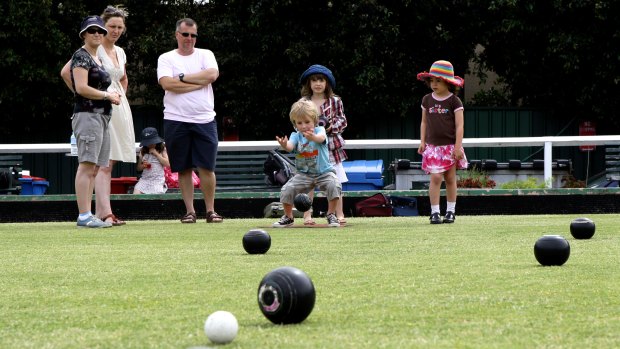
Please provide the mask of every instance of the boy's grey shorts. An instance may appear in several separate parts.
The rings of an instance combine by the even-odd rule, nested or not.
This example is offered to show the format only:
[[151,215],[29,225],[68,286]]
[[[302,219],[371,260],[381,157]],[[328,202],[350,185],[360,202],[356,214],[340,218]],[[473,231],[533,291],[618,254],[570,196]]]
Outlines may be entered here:
[[88,162],[93,163],[101,167],[107,167],[109,162],[110,152],[110,139],[108,127],[110,119],[110,115],[86,112],[79,112],[72,115],[72,127],[77,141],[78,153],[78,162]]
[[295,195],[301,193],[307,193],[313,190],[317,187],[322,191],[324,191],[328,200],[332,200],[340,197],[342,188],[341,184],[334,172],[328,172],[316,177],[309,176],[301,173],[298,173],[293,177],[282,187],[280,197],[280,202],[293,205]]

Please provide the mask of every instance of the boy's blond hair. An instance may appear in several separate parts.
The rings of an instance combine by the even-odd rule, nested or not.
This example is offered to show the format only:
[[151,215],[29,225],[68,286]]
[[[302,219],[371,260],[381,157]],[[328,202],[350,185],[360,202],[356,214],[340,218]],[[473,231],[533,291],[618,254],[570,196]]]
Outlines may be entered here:
[[314,121],[314,125],[317,126],[319,118],[319,111],[314,102],[308,100],[300,99],[292,105],[289,116],[294,127],[295,123],[298,118],[307,117]]

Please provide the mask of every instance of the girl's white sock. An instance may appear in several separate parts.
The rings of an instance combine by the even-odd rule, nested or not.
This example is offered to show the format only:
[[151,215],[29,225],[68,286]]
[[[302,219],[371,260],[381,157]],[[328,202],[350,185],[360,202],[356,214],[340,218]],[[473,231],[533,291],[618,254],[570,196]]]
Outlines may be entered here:
[[438,205],[431,205],[431,214],[434,213],[440,213],[440,206]]
[[447,202],[447,206],[446,211],[450,211],[454,213],[455,213],[455,210],[456,202]]

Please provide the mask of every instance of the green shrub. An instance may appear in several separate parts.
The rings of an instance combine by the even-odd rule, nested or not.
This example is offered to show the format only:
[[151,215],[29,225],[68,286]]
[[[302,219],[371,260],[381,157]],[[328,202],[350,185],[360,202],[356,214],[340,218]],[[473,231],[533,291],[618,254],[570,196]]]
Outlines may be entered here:
[[539,189],[546,188],[546,183],[544,182],[539,183],[535,177],[529,177],[525,180],[515,180],[503,183],[500,187],[502,189]]
[[460,171],[458,172],[457,187],[462,188],[493,188],[496,186],[496,182],[490,178],[486,172],[475,169],[477,168],[472,168],[472,169]]
[[566,175],[562,177],[561,181],[563,184],[562,188],[584,188],[587,186],[586,185],[585,181],[579,180],[575,178],[571,173],[570,175]]

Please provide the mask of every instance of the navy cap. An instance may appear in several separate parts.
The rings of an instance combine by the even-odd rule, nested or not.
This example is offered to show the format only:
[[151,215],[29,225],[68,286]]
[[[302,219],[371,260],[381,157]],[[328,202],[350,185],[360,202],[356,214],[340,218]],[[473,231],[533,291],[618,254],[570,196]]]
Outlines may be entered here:
[[79,34],[80,38],[82,38],[82,34],[90,27],[94,27],[92,26],[98,27],[105,31],[106,35],[108,32],[100,16],[88,16],[83,20],[81,24],[81,28]]
[[146,127],[148,128],[143,129],[141,133],[141,139],[140,146],[143,147],[148,146],[154,144],[162,143],[163,139],[158,135],[158,132],[156,128],[150,127]]

